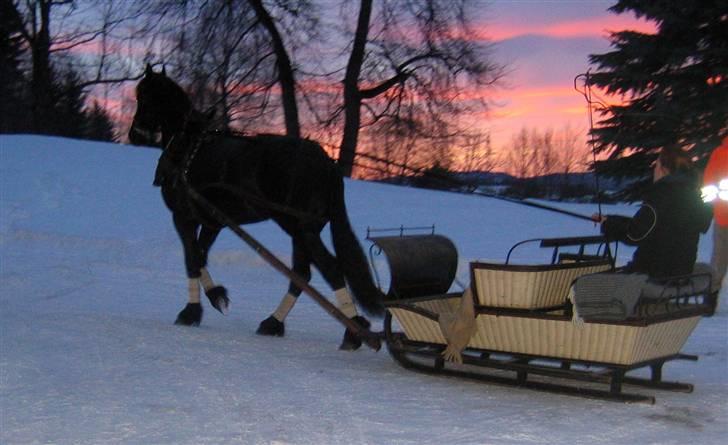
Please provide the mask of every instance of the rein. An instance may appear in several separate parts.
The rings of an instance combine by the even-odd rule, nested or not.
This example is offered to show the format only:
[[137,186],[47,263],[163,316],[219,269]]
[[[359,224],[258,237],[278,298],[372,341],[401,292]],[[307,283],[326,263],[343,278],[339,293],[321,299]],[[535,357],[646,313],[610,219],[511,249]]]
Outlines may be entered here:
[[[519,199],[482,192],[475,191],[453,190],[454,192],[464,194],[469,194],[497,199],[513,203],[532,207],[562,214],[576,218],[593,222],[595,221],[589,216],[574,212],[523,199]],[[423,168],[414,167],[375,156],[364,153],[357,153],[357,156],[403,169],[418,174],[428,174],[453,186],[464,187],[468,185],[464,182],[451,177],[430,172],[428,172]],[[376,168],[360,164],[355,164],[363,168],[376,169]]]

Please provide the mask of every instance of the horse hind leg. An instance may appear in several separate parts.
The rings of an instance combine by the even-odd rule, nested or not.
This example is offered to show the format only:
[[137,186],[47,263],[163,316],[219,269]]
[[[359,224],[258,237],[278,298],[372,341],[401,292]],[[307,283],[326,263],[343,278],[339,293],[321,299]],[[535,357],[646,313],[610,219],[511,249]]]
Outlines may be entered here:
[[[362,327],[368,330],[371,324],[365,317],[358,315],[351,295],[347,288],[345,287],[335,291],[335,295],[337,300],[338,305],[342,312]],[[341,350],[353,351],[359,349],[362,344],[362,339],[351,330],[347,328],[339,348]],[[354,309],[352,310],[347,310],[348,306]]]
[[199,242],[201,253],[200,282],[212,306],[224,315],[227,315],[229,311],[230,301],[228,297],[226,288],[220,285],[216,285],[212,279],[206,267],[209,253],[211,247],[221,230],[202,226],[199,236]]
[[[276,310],[271,316],[261,322],[256,332],[258,335],[277,336],[281,337],[285,335],[285,319],[296,303],[298,298],[303,291],[291,281],[288,291],[284,296]],[[293,252],[292,257],[293,271],[302,277],[307,281],[311,279],[310,259],[304,247],[299,243],[297,239],[293,240]]]
[[[369,321],[364,317],[359,315],[350,292],[346,286],[346,282],[337,259],[328,250],[323,243],[318,235],[310,234],[306,236],[306,245],[309,249],[314,263],[334,292],[338,308],[343,312],[345,316],[351,319],[362,327],[368,329],[371,325]],[[347,328],[339,348],[341,350],[357,350],[362,344],[362,339],[349,329]]]
[[283,337],[285,334],[285,326],[284,321],[286,317],[295,304],[300,293],[300,292],[290,291],[284,295],[284,296],[275,312],[270,316],[261,322],[255,333],[261,335]]

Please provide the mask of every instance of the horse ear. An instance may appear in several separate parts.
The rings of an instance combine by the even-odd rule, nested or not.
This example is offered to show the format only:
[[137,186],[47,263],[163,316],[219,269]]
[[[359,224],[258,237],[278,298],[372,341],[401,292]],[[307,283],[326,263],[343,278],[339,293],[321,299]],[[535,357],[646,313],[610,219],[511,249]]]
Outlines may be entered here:
[[161,74],[164,76],[166,76],[166,67],[164,64],[162,70]]
[[147,63],[145,70],[145,76],[149,76],[149,75],[153,74],[153,69],[150,63]]

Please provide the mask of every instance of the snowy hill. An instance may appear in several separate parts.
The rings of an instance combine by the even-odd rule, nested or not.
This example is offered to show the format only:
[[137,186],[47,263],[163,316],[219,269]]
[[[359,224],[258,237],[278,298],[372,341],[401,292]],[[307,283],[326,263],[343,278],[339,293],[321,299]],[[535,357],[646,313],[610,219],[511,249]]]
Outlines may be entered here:
[[[626,405],[421,375],[399,368],[384,350],[347,353],[336,350],[344,329],[304,295],[288,319],[285,339],[255,336],[256,325],[275,309],[288,283],[231,234],[225,232],[213,249],[209,267],[216,280],[227,286],[233,303],[228,318],[208,308],[200,328],[174,327],[173,320],[186,301],[186,285],[181,248],[158,191],[151,183],[159,151],[126,146],[35,136],[0,136],[0,444],[95,444],[108,443],[153,444],[617,444],[719,444],[728,437],[728,304],[724,303],[716,316],[702,320],[683,351],[701,356],[699,362],[679,361],[666,364],[665,377],[696,384],[693,394],[657,392],[657,405]],[[363,239],[367,227],[436,224],[436,231],[451,238],[458,248],[461,262],[458,281],[467,285],[467,262],[476,259],[501,261],[513,243],[529,238],[597,234],[594,224],[562,215],[491,199],[347,180],[347,206],[357,234]],[[284,260],[290,255],[289,240],[274,224],[264,222],[246,228]],[[540,253],[526,248],[516,260],[538,263]],[[706,262],[710,252],[710,232],[701,241],[699,258]],[[596,210],[594,206],[573,204],[562,207],[588,215]],[[629,214],[635,209],[627,206],[605,206],[607,212]],[[317,274],[312,284],[331,294]],[[632,251],[621,247],[620,262],[626,262]]]

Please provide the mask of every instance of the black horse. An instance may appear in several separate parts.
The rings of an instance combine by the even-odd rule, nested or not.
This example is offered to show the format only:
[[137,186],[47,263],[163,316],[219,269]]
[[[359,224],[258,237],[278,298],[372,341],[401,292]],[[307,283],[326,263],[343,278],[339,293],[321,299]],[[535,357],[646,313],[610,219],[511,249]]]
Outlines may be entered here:
[[[381,293],[373,283],[365,255],[351,228],[344,201],[344,182],[338,167],[317,143],[304,139],[275,135],[242,136],[207,130],[207,119],[193,108],[187,94],[163,72],[156,74],[148,64],[144,77],[136,87],[137,108],[129,134],[130,142],[140,145],[154,144],[160,132],[163,151],[155,175],[155,184],[160,186],[165,203],[172,212],[174,225],[182,241],[189,284],[189,302],[177,317],[176,324],[199,325],[202,317],[199,288],[201,284],[213,307],[226,314],[229,303],[226,288],[214,284],[206,268],[209,250],[223,226],[214,216],[207,213],[191,200],[186,187],[190,186],[239,225],[272,219],[292,238],[292,269],[307,280],[311,277],[311,264],[315,265],[335,292],[341,310],[362,326],[369,327],[369,322],[357,313],[347,288],[347,283],[360,306],[370,314],[381,315]],[[288,292],[275,312],[260,324],[257,333],[264,335],[284,336],[284,320],[302,290],[290,282]],[[320,232],[328,222],[330,226],[336,257],[330,253],[320,238]],[[362,341],[347,329],[341,349],[357,349]]]

